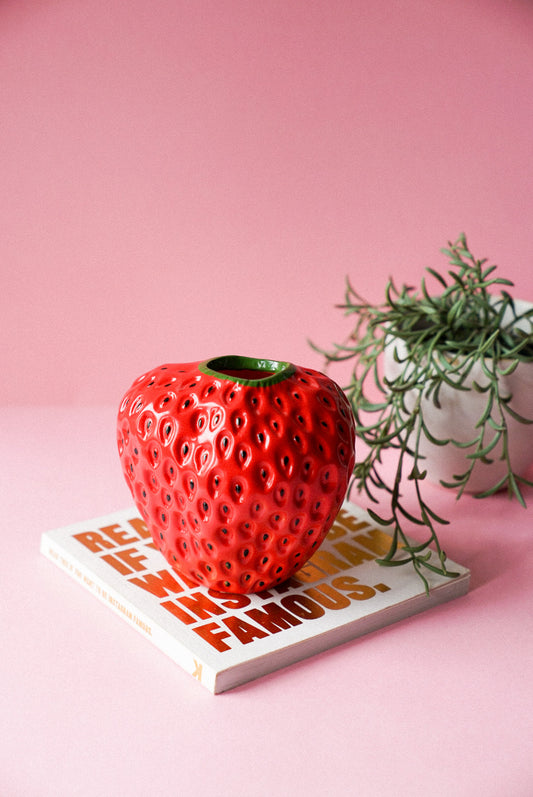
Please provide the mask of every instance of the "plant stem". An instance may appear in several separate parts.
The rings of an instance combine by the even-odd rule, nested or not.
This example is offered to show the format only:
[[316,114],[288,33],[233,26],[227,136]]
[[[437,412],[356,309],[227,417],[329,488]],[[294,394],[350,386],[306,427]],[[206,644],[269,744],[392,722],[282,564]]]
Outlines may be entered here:
[[[351,486],[365,492],[372,504],[380,504],[379,493],[383,493],[391,507],[387,518],[369,509],[375,520],[393,528],[390,550],[380,561],[385,567],[410,563],[429,589],[424,570],[451,577],[435,526],[448,522],[433,511],[423,497],[423,483],[426,477],[421,449],[422,438],[435,446],[453,445],[470,450],[465,460],[465,471],[443,485],[457,490],[459,499],[467,487],[477,462],[490,462],[490,456],[501,443],[500,457],[507,467],[505,477],[479,497],[485,497],[506,486],[510,495],[526,505],[520,486],[531,483],[513,471],[508,432],[508,416],[526,424],[533,420],[521,417],[510,405],[511,396],[502,395],[502,379],[521,362],[533,362],[533,310],[517,315],[512,297],[501,286],[513,286],[509,280],[494,276],[496,266],[486,266],[486,259],[475,259],[463,234],[443,251],[450,261],[446,277],[430,267],[426,270],[438,283],[440,293],[431,295],[423,278],[420,293],[405,285],[397,291],[391,278],[385,288],[385,302],[381,305],[371,305],[358,295],[347,279],[343,308],[346,315],[355,315],[355,327],[344,344],[336,344],[332,353],[317,348],[325,357],[327,366],[352,360],[353,367],[350,385],[345,389],[353,409],[358,435],[368,449],[364,458],[356,463]],[[488,394],[485,405],[467,443],[454,439],[452,427],[449,439],[438,439],[428,427],[424,413],[428,400],[439,410],[443,388],[463,391],[472,390]],[[414,483],[417,512],[408,511],[403,502],[401,488],[405,478]],[[406,522],[425,527],[428,533],[425,542],[413,546],[404,530]],[[396,466],[391,478],[381,476],[382,454],[391,449],[396,453]],[[395,376],[381,376],[382,357],[394,345]],[[477,366],[481,367],[486,383],[470,385]],[[393,341],[400,341],[406,352],[401,358]],[[405,475],[408,458],[413,461],[409,476]],[[497,300],[490,291],[499,286],[501,292]],[[502,322],[510,313],[512,322]]]

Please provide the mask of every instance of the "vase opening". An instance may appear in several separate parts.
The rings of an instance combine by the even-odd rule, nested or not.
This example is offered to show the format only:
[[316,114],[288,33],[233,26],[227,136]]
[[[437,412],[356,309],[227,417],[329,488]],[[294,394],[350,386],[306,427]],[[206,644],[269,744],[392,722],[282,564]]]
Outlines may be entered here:
[[259,380],[271,376],[274,372],[270,370],[256,369],[250,369],[244,368],[240,369],[227,367],[229,368],[219,368],[220,373],[226,376],[249,380]]
[[204,362],[199,365],[200,370],[223,379],[231,379],[243,384],[251,384],[259,386],[273,384],[286,378],[293,373],[294,367],[290,363],[271,360],[231,355],[219,357]]

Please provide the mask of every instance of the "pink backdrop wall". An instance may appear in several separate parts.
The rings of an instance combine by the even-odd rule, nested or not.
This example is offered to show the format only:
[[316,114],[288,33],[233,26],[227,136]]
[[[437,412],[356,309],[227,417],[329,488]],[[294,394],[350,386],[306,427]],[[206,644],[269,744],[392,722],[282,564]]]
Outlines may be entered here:
[[3,0],[0,6],[0,146],[2,251],[0,403],[113,403],[139,372],[163,361],[185,361],[229,352],[288,359],[317,367],[321,363],[305,342],[308,336],[325,345],[349,331],[334,303],[342,299],[346,273],[367,296],[378,300],[389,272],[400,281],[418,280],[424,266],[440,264],[439,247],[465,229],[476,252],[497,261],[525,298],[533,299],[533,5],[515,0],[376,0],[369,2],[198,2],[131,0]]

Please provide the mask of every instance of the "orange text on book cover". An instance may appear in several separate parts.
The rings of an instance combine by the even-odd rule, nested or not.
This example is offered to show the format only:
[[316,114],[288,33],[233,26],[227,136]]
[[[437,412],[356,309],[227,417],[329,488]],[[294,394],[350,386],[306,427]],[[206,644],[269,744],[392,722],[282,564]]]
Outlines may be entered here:
[[[256,595],[238,595],[203,589],[184,576],[164,566],[164,560],[151,539],[150,532],[142,519],[134,516],[123,525],[114,524],[73,535],[77,541],[130,583],[149,595],[166,611],[221,653],[241,645],[245,645],[321,617],[330,612],[342,612],[355,601],[369,601],[378,593],[388,592],[390,588],[382,582],[372,585],[362,584],[356,576],[345,572],[385,554],[390,547],[390,536],[341,508],[338,516],[323,545],[294,576],[277,586]],[[151,635],[151,629],[143,623],[145,633]]]

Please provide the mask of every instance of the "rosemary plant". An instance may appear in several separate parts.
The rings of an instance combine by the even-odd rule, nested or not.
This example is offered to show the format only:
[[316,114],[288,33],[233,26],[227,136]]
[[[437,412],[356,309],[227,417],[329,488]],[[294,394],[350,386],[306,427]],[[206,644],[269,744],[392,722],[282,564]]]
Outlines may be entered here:
[[[348,314],[356,317],[355,327],[346,344],[335,345],[333,352],[321,351],[328,364],[352,360],[351,382],[345,389],[353,409],[359,439],[365,443],[366,454],[356,464],[350,489],[354,486],[374,504],[379,503],[378,495],[387,496],[387,514],[369,509],[370,515],[378,522],[391,527],[392,543],[388,552],[379,562],[385,566],[412,565],[428,589],[427,569],[453,578],[446,564],[446,555],[439,542],[436,525],[449,523],[430,508],[421,489],[426,475],[421,448],[423,437],[435,446],[453,445],[470,450],[465,455],[466,470],[442,485],[456,489],[458,499],[467,486],[476,462],[488,463],[497,446],[506,464],[505,475],[494,486],[478,495],[483,497],[505,488],[525,506],[521,485],[533,484],[512,470],[507,429],[509,416],[524,424],[533,422],[519,415],[510,405],[511,397],[500,390],[500,378],[511,373],[520,362],[533,362],[533,335],[516,323],[525,318],[528,331],[533,320],[533,310],[520,314],[506,288],[514,285],[510,280],[495,276],[496,266],[474,258],[463,234],[442,251],[450,261],[446,276],[431,268],[426,269],[438,286],[438,294],[431,295],[424,277],[418,290],[404,286],[398,291],[391,279],[387,284],[384,303],[375,307],[362,299],[348,281],[344,305],[339,306]],[[483,411],[469,442],[454,441],[452,428],[448,439],[439,439],[429,430],[424,411],[428,399],[439,409],[439,397],[444,384],[458,390],[475,390],[487,396]],[[394,354],[398,375],[392,378],[383,374],[382,355],[393,340],[404,341],[406,354],[402,360],[395,347]],[[406,522],[426,527],[425,541],[412,545],[405,532]],[[413,483],[417,507],[413,510],[408,508],[400,490],[404,476]],[[392,477],[383,476],[382,455],[388,449],[395,449],[395,467]],[[476,363],[485,377],[482,384],[466,380]],[[430,546],[436,550],[437,558],[432,557]]]

